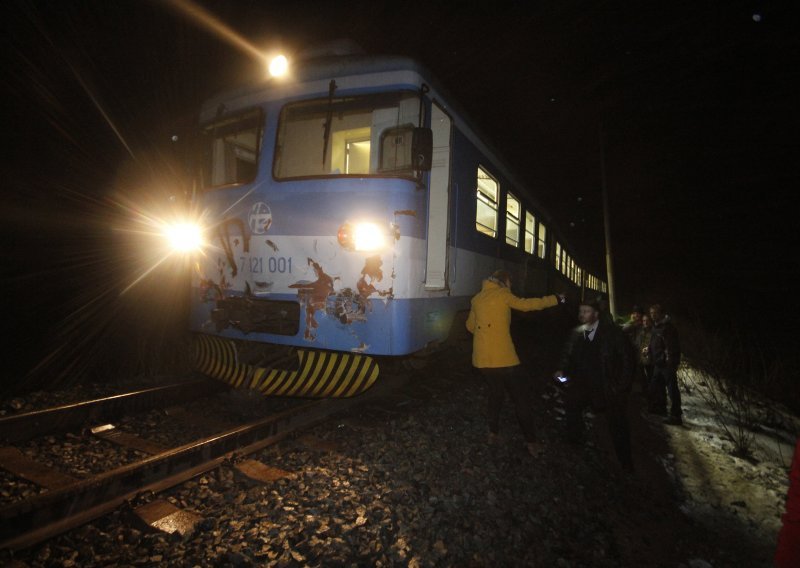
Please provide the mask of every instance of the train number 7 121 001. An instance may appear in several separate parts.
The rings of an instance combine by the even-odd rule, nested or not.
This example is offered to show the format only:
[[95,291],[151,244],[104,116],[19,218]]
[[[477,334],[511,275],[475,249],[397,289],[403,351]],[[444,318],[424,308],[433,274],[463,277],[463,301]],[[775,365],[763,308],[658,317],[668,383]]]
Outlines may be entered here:
[[265,272],[274,273],[292,273],[292,257],[246,257],[242,256],[240,259],[239,268],[240,272],[248,272],[254,274],[261,274]]

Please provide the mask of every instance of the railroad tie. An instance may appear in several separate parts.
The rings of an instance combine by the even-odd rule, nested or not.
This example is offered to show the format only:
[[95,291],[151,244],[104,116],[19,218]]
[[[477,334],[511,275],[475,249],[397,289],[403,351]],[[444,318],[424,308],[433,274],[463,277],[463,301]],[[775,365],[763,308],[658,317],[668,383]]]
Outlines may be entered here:
[[31,459],[15,447],[8,446],[0,448],[0,467],[15,475],[49,490],[56,490],[70,485],[80,480],[60,471],[50,468]]
[[91,433],[96,437],[123,447],[130,448],[146,454],[153,455],[159,454],[167,449],[165,446],[142,438],[134,434],[124,432],[118,429],[112,424],[105,424],[91,429]]
[[197,524],[202,520],[202,516],[181,509],[164,500],[159,499],[138,507],[133,510],[134,515],[146,529],[164,532],[169,534],[178,533],[183,536],[193,533]]
[[268,484],[283,478],[292,477],[293,473],[271,466],[267,465],[255,459],[244,459],[234,464],[233,468],[235,478],[249,485],[264,484]]

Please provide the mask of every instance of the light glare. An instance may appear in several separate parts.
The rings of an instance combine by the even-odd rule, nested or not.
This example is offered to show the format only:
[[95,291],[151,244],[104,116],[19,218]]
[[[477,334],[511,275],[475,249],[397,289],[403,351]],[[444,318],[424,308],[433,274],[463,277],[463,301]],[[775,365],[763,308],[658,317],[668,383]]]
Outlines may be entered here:
[[269,64],[269,72],[271,76],[276,77],[280,77],[285,75],[288,69],[288,62],[287,58],[283,55],[279,55],[274,57]]
[[376,225],[372,223],[358,223],[355,227],[354,234],[355,250],[360,251],[371,251],[383,248],[385,241],[384,232]]
[[202,245],[202,233],[199,226],[191,223],[182,223],[169,226],[165,229],[165,235],[168,239],[173,250],[180,252],[189,252],[200,249]]

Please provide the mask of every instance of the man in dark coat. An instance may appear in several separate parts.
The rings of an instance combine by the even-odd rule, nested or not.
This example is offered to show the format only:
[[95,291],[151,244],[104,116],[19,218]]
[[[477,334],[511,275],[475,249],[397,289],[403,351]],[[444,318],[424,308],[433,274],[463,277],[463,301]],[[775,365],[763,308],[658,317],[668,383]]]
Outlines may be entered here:
[[631,346],[619,328],[602,317],[596,301],[586,300],[579,305],[579,320],[581,324],[572,333],[563,350],[560,370],[555,375],[560,382],[565,378],[564,389],[567,433],[569,441],[580,442],[583,436],[583,413],[588,407],[597,412],[605,412],[610,434],[618,460],[625,470],[632,471],[633,465],[631,453],[630,428],[627,413],[627,402],[634,371],[635,359]]
[[646,332],[649,341],[649,329],[645,329],[644,322],[644,309],[640,306],[634,305],[631,311],[629,321],[622,325],[622,332],[630,342],[637,354],[634,372],[634,384],[636,388],[641,388],[641,392],[646,393],[648,383],[645,379],[645,372],[644,367],[640,361],[641,357],[642,341]]
[[649,310],[653,325],[647,354],[653,366],[649,389],[649,410],[653,413],[666,415],[666,395],[668,391],[670,402],[670,412],[668,417],[663,421],[667,424],[682,425],[682,417],[681,396],[677,379],[677,372],[681,359],[681,349],[677,330],[660,304],[654,304]]

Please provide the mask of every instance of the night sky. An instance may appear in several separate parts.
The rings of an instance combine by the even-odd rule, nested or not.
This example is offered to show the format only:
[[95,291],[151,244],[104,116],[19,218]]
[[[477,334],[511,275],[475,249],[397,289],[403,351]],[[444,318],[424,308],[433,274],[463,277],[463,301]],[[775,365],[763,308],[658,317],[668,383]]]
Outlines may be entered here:
[[[793,194],[798,189],[800,43],[791,2],[662,2],[647,8],[636,2],[459,2],[344,2],[202,1],[198,3],[256,47],[293,52],[311,43],[348,37],[370,52],[408,55],[430,68],[561,225],[582,264],[599,276],[605,273],[601,204],[602,138],[610,206],[618,311],[660,299],[675,314],[700,316],[714,325],[762,326],[764,342],[777,345],[784,334],[778,331],[797,308],[798,255],[790,244],[797,224]],[[77,2],[12,1],[3,3],[3,140],[2,228],[3,330],[5,343],[24,356],[3,371],[16,376],[64,342],[93,343],[131,314],[116,305],[119,294],[136,275],[134,246],[119,237],[132,203],[148,204],[166,200],[182,178],[185,143],[202,100],[220,91],[256,80],[263,68],[251,55],[186,17],[171,1],[100,0]],[[124,299],[133,304],[146,293],[135,290]]]

